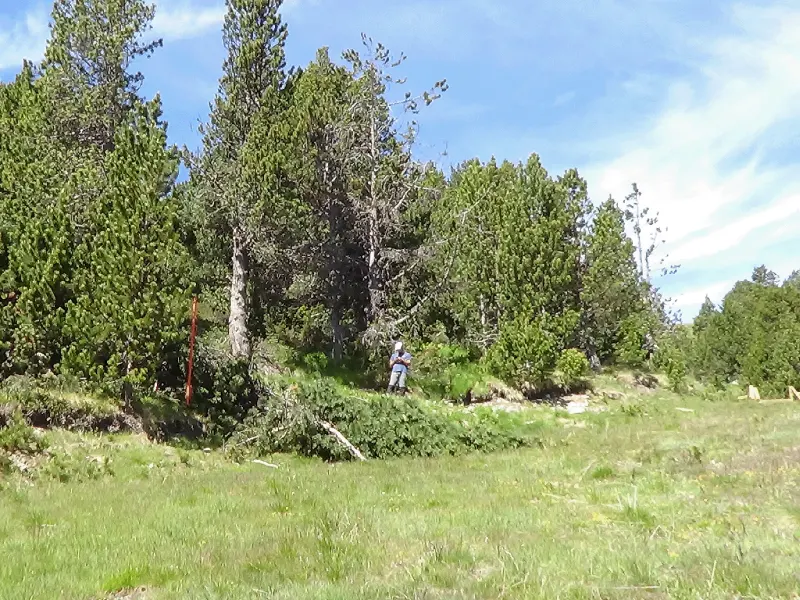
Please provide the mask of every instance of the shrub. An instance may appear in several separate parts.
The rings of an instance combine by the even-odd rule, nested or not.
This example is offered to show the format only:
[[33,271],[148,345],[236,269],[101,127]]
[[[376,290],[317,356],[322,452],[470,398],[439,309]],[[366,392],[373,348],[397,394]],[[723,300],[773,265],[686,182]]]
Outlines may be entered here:
[[445,371],[452,367],[467,364],[471,358],[469,350],[460,346],[438,343],[424,345],[417,354],[415,364],[415,368],[419,373],[424,374],[434,375]]
[[405,397],[382,396],[370,401],[344,397],[329,379],[320,379],[271,391],[232,439],[233,448],[240,447],[242,440],[257,438],[254,448],[258,453],[293,452],[307,456],[314,456],[331,461],[348,459],[348,451],[324,430],[320,426],[321,421],[330,423],[367,456],[382,458],[391,456],[428,455],[443,453],[442,440],[452,440],[454,436],[445,434],[449,423],[445,418],[436,419],[424,412],[415,401]]
[[687,383],[688,369],[686,361],[686,353],[683,346],[680,332],[673,332],[663,338],[661,342],[660,347],[654,358],[657,367],[661,369],[667,376],[669,380],[669,386],[671,390],[677,393],[684,393],[687,389]]
[[416,355],[413,371],[413,386],[423,389],[427,394],[440,396],[452,400],[463,398],[468,392],[481,384],[487,377],[486,369],[481,365],[470,361],[474,358],[468,349],[458,346],[446,344],[428,344]]
[[458,420],[460,427],[458,438],[459,444],[464,451],[472,451],[491,452],[530,446],[538,443],[538,439],[533,435],[529,427],[526,427],[519,415],[502,411],[494,411],[490,408],[482,407],[467,416],[456,414],[452,417]]
[[551,329],[551,324],[542,318],[531,321],[525,314],[520,316],[502,326],[497,340],[487,354],[487,363],[492,371],[503,380],[516,384],[527,383],[537,385],[545,381],[554,368],[558,358],[557,343],[557,336]]
[[36,454],[46,449],[47,445],[43,438],[37,436],[33,429],[26,422],[21,413],[17,411],[11,417],[4,426],[0,428],[0,451],[11,453],[17,452],[27,454]]
[[683,357],[679,354],[670,354],[666,359],[663,366],[665,372],[669,380],[670,389],[677,393],[684,393],[687,389],[687,385],[686,380],[688,371],[686,363]]
[[565,389],[572,389],[582,384],[590,368],[589,362],[584,353],[576,349],[567,349],[562,352],[556,364],[556,370],[559,376],[559,382]]
[[319,373],[324,372],[328,365],[328,358],[323,352],[313,352],[305,355],[303,358],[303,362],[306,368],[312,372]]
[[733,401],[737,400],[739,392],[732,388],[725,387],[721,388],[713,387],[702,389],[699,395],[701,399],[710,402]]
[[533,442],[523,431],[523,424],[518,415],[495,415],[492,411],[471,413],[452,413],[427,406],[415,398],[383,395],[371,398],[345,397],[329,379],[317,380],[274,389],[264,398],[230,440],[228,447],[234,457],[250,452],[265,454],[280,452],[293,452],[330,461],[350,459],[349,452],[320,426],[321,421],[330,423],[366,456],[374,458],[385,458],[405,456],[437,456],[475,450],[487,451],[519,447]]
[[487,381],[491,379],[480,365],[470,364],[459,367],[455,367],[447,372],[447,379],[445,387],[445,396],[450,399],[464,398],[469,391],[475,392],[481,389],[485,390],[487,387]]
[[199,361],[195,386],[195,394],[193,406],[202,413],[206,421],[206,433],[213,438],[223,438],[231,434],[242,422],[251,408],[256,405],[258,398],[255,381],[251,378],[248,360],[221,359],[215,364],[207,360]]
[[623,321],[620,325],[619,337],[615,347],[615,358],[619,364],[635,367],[639,367],[645,364],[647,353],[644,346],[645,337],[647,332],[647,325],[641,317],[637,315],[633,315]]
[[106,457],[92,457],[74,456],[68,453],[54,452],[42,466],[39,473],[43,476],[57,480],[62,483],[74,481],[80,482],[99,479],[115,473]]

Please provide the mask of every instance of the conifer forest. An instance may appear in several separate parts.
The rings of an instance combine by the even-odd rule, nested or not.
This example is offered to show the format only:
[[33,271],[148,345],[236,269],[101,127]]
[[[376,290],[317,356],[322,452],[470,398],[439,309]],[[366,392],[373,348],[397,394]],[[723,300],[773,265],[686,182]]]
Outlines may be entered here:
[[[24,64],[14,79],[0,86],[0,378],[69,382],[121,400],[134,414],[143,405],[179,405],[184,399],[193,297],[199,298],[198,336],[193,368],[193,407],[206,429],[227,437],[274,391],[269,380],[294,368],[316,375],[312,388],[333,377],[365,390],[384,390],[387,360],[396,339],[413,349],[418,389],[433,388],[455,402],[492,377],[534,399],[578,387],[592,371],[616,367],[665,373],[675,391],[696,380],[719,388],[735,382],[759,387],[762,394],[782,394],[800,381],[800,275],[782,281],[764,266],[736,285],[718,306],[708,301],[692,325],[681,323],[653,281],[679,268],[653,258],[662,237],[657,215],[648,211],[646,196],[634,183],[627,198],[591,199],[580,172],[548,173],[535,153],[522,163],[468,160],[446,171],[416,156],[417,119],[449,89],[445,78],[424,89],[406,89],[402,57],[367,36],[340,57],[321,47],[310,65],[287,65],[284,49],[289,31],[280,16],[280,0],[228,0],[222,35],[227,54],[197,149],[171,145],[159,97],[142,97],[141,60],[159,51],[161,42],[150,35],[156,8],[145,0],[56,0],[44,60]],[[311,405],[332,390],[316,389],[303,396]]]

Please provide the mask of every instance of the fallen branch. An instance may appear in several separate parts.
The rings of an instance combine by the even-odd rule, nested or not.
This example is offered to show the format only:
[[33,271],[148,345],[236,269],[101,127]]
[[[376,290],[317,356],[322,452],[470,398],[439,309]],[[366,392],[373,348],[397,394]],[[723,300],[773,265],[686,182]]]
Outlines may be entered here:
[[317,424],[336,439],[337,441],[349,451],[351,455],[361,461],[365,461],[366,459],[360,451],[342,434],[330,423],[322,421],[318,421]]
[[253,460],[252,462],[256,464],[262,465],[267,467],[270,468],[278,469],[280,467],[277,465],[273,464],[260,460]]

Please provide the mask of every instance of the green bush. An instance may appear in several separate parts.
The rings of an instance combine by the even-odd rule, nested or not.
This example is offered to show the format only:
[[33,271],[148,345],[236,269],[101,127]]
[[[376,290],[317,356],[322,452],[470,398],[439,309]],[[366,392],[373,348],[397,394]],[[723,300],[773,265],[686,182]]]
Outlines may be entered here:
[[736,400],[741,392],[732,387],[724,387],[720,388],[716,387],[710,387],[702,390],[699,395],[701,399],[711,402],[732,401]]
[[276,387],[264,398],[230,440],[228,446],[235,457],[245,453],[268,454],[278,452],[293,452],[301,455],[319,457],[328,461],[345,460],[350,458],[349,452],[320,426],[321,421],[330,423],[366,456],[379,459],[406,456],[435,456],[460,453],[473,450],[486,451],[513,448],[534,443],[518,415],[495,415],[491,410],[472,413],[453,413],[427,406],[413,397],[384,395],[367,398],[345,397],[329,379],[319,379],[294,386]]
[[466,364],[470,361],[471,355],[469,350],[460,346],[440,343],[433,343],[423,346],[416,356],[415,364],[415,368],[418,372],[426,374],[434,374],[445,371],[452,367]]
[[654,358],[655,365],[667,375],[670,389],[677,393],[685,393],[688,388],[687,383],[688,371],[685,332],[680,328],[664,336],[660,341],[659,349]]
[[435,343],[426,345],[415,355],[412,387],[418,387],[431,396],[437,396],[451,400],[463,398],[469,391],[474,389],[482,383],[487,377],[486,369],[477,362],[473,362],[477,357],[464,347],[446,344]]
[[486,383],[489,378],[485,370],[482,366],[475,364],[469,364],[459,367],[454,367],[447,372],[447,379],[445,389],[445,397],[449,399],[453,400],[465,397],[468,392],[486,388]]
[[560,355],[556,365],[556,371],[561,384],[565,389],[572,389],[584,383],[584,380],[590,369],[590,364],[584,353],[576,349],[566,349]]
[[20,452],[26,454],[36,454],[46,449],[47,445],[43,438],[36,435],[33,429],[27,423],[20,412],[16,411],[10,418],[0,429],[0,451],[4,451],[10,453]]
[[522,315],[503,325],[498,338],[487,354],[487,362],[492,372],[505,381],[517,384],[528,383],[538,386],[548,378],[556,364],[558,357],[558,335],[550,329],[551,324],[544,318],[532,320],[526,315]]
[[520,417],[516,414],[500,411],[495,412],[490,408],[482,407],[465,417],[464,414],[454,414],[451,418],[456,419],[460,427],[458,438],[461,449],[468,451],[492,452],[535,445],[538,439]]
[[193,405],[195,409],[201,412],[206,422],[206,432],[210,437],[221,439],[231,434],[243,421],[251,408],[255,406],[258,400],[256,384],[251,376],[249,362],[245,360],[222,359],[212,362],[207,357],[200,355],[197,365]]
[[615,357],[618,364],[634,367],[639,367],[643,365],[646,359],[646,352],[643,347],[645,336],[647,329],[645,324],[642,319],[635,315],[626,319],[620,324],[619,337],[615,347]]
[[106,476],[115,474],[107,459],[103,457],[94,457],[74,456],[70,454],[61,452],[53,452],[42,466],[38,473],[42,476],[49,477],[62,483],[73,482],[80,482],[99,479]]
[[674,352],[669,354],[664,358],[663,368],[669,380],[670,389],[677,393],[683,393],[687,391],[687,382],[686,382],[688,371],[685,359],[681,354]]
[[305,355],[303,358],[303,365],[310,371],[316,373],[322,373],[328,366],[328,358],[323,352],[313,352]]

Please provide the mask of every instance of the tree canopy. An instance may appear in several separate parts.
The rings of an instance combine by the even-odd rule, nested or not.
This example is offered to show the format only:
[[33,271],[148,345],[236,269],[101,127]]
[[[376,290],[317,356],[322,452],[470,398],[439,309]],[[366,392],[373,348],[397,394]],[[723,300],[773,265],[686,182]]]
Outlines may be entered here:
[[[236,379],[273,360],[275,343],[293,348],[294,357],[321,356],[337,365],[354,364],[365,370],[383,364],[388,343],[402,337],[423,346],[435,341],[457,348],[497,376],[520,385],[539,386],[571,365],[623,365],[639,369],[654,359],[719,383],[739,379],[776,391],[799,382],[800,280],[796,271],[784,283],[764,265],[755,269],[750,281],[738,283],[718,308],[707,300],[692,328],[690,342],[673,343],[679,333],[651,280],[653,270],[675,270],[650,261],[663,233],[637,185],[624,201],[591,202],[588,183],[576,169],[549,174],[535,152],[522,162],[471,159],[447,170],[417,157],[418,116],[449,89],[444,78],[419,91],[406,89],[403,58],[365,35],[361,47],[334,57],[323,47],[308,66],[287,66],[285,48],[289,32],[280,15],[281,0],[227,0],[222,36],[226,53],[217,90],[202,128],[203,145],[195,154],[170,145],[160,99],[141,96],[144,75],[133,68],[162,45],[148,37],[157,7],[143,0],[55,0],[51,34],[42,64],[25,64],[14,80],[0,87],[0,375],[60,373],[91,380],[129,396],[133,390],[180,384],[192,294],[200,295],[203,315],[200,358],[209,395],[224,378]],[[177,183],[180,161],[188,165],[189,179]]]

